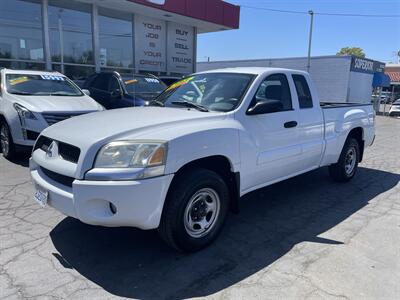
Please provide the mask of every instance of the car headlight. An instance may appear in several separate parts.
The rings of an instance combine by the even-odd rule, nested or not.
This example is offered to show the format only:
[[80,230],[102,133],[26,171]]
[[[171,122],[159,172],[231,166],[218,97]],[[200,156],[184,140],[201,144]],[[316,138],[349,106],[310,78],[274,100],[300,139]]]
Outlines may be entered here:
[[13,105],[18,114],[19,117],[21,121],[21,124],[23,119],[28,119],[35,120],[37,119],[33,113],[23,106],[17,103],[13,103],[15,104]]
[[167,144],[164,142],[156,142],[118,141],[116,142],[112,142],[102,147],[97,156],[94,167],[97,168],[107,168],[122,169],[126,168],[139,169],[143,169],[138,177],[145,178],[160,176],[164,174],[167,151]]

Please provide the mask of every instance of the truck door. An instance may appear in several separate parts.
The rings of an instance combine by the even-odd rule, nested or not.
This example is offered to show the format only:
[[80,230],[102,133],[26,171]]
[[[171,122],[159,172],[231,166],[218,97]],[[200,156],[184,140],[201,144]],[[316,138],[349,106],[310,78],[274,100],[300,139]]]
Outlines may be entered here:
[[242,123],[246,129],[241,134],[241,161],[243,165],[241,173],[241,183],[242,191],[250,190],[292,175],[299,170],[298,160],[301,154],[301,147],[299,139],[298,122],[298,110],[293,104],[291,91],[287,75],[283,73],[278,73],[267,76],[260,85],[249,107],[253,106],[255,102],[261,101],[280,101],[282,105],[278,111],[261,114],[251,115],[247,115],[243,117]]
[[294,97],[297,101],[299,106],[299,114],[298,121],[299,137],[301,144],[302,152],[300,160],[300,165],[301,171],[307,171],[319,167],[323,149],[324,137],[324,122],[320,105],[318,100],[317,95],[312,95],[309,84],[305,76],[301,74],[293,74],[292,78],[296,91]]

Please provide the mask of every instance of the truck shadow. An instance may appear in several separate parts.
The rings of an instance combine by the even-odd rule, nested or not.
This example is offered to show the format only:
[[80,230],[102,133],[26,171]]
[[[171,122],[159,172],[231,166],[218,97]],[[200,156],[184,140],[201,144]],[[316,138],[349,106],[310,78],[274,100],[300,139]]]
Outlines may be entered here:
[[328,247],[337,247],[345,240],[332,240],[319,237],[319,235],[334,227],[365,206],[378,195],[393,188],[400,181],[400,175],[361,167],[356,177],[351,183],[341,184],[332,182],[325,169],[317,170],[257,191],[245,196],[241,202],[241,212],[237,215],[231,214],[222,233],[215,243],[203,251],[189,255],[179,254],[165,246],[158,237],[156,231],[144,231],[128,228],[105,228],[86,225],[71,218],[66,218],[49,233],[57,251],[54,255],[64,267],[74,269],[83,276],[100,286],[110,293],[122,297],[146,299],[177,299],[207,296],[222,290],[244,279],[265,268],[287,253],[296,245],[303,242],[324,243]]
[[[18,153],[17,157],[14,158],[10,160],[7,160],[11,163],[18,165],[22,167],[29,167],[29,160],[31,156],[31,154],[28,150],[24,150],[23,152]],[[1,154],[1,150],[0,152]]]

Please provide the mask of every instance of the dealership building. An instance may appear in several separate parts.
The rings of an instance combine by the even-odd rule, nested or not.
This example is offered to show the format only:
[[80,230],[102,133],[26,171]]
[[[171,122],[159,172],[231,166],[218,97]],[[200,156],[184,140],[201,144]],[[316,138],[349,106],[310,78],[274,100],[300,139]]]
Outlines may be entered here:
[[74,79],[82,78],[95,71],[108,70],[115,70],[126,73],[152,73],[158,75],[182,75],[194,72],[196,65],[196,46],[197,34],[220,31],[239,28],[240,7],[220,0],[0,0],[0,67],[20,69],[54,70],[59,71]]

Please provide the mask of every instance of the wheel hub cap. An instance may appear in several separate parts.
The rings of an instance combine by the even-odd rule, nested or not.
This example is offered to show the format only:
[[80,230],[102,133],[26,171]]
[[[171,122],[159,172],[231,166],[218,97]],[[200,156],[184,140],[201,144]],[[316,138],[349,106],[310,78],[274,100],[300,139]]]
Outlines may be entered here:
[[345,161],[345,171],[347,175],[350,175],[353,171],[355,167],[356,163],[356,158],[357,160],[356,154],[356,150],[354,147],[350,147],[352,148],[349,148],[346,154]]
[[203,237],[209,233],[214,226],[216,222],[219,215],[220,207],[220,199],[216,191],[210,188],[203,188],[195,193],[190,199],[184,213],[184,224],[186,232],[192,237],[197,238]]

